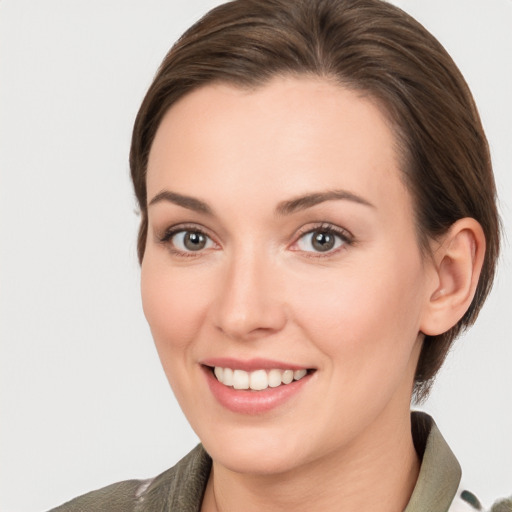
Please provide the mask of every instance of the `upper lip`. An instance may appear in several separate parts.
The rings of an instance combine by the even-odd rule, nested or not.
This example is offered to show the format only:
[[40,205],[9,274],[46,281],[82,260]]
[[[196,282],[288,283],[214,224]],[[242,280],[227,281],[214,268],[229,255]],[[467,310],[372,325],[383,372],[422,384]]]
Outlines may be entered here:
[[293,370],[312,369],[302,365],[280,361],[261,358],[255,358],[244,360],[226,357],[220,357],[218,358],[208,358],[200,361],[200,364],[211,367],[218,367],[245,370],[249,372],[262,369],[267,370],[276,369],[280,369],[284,370],[289,369]]

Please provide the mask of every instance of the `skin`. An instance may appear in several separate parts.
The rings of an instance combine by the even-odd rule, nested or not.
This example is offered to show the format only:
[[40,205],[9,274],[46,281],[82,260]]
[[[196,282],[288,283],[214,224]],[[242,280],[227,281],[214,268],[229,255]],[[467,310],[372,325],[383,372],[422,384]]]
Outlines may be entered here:
[[[402,182],[394,136],[380,108],[368,98],[319,78],[278,78],[251,92],[223,84],[208,85],[187,95],[171,108],[160,125],[150,153],[147,178],[149,230],[142,270],[143,305],[164,370],[182,409],[214,462],[202,510],[248,510],[404,510],[420,469],[410,433],[410,397],[424,330],[433,329],[432,297],[438,295],[442,283],[436,259],[425,258],[417,244],[411,196]],[[315,370],[305,385],[284,404],[260,415],[237,414],[221,406],[209,391],[201,361],[214,357],[273,359]],[[306,234],[327,223],[350,235],[328,252],[316,252]],[[282,212],[283,203],[315,192],[346,191],[362,200],[333,198],[292,211]],[[169,229],[175,227],[207,233],[209,243],[200,251],[184,251],[178,236],[162,241]],[[180,204],[162,197],[163,190],[200,200],[210,212],[190,201]]]

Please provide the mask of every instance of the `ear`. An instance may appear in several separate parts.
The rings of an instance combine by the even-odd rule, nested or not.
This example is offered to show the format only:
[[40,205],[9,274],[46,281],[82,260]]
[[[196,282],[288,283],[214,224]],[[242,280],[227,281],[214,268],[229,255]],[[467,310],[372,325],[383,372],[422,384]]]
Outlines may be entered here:
[[474,218],[463,218],[454,223],[446,234],[434,246],[432,261],[432,277],[431,284],[428,290],[427,304],[423,314],[420,329],[424,334],[432,336],[442,334],[457,324],[468,309],[473,299],[477,286],[484,259],[486,243],[482,227]]

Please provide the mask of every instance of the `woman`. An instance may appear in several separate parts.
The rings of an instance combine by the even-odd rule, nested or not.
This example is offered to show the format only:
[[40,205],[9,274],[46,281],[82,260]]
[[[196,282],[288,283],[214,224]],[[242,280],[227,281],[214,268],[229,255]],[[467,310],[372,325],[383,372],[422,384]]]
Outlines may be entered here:
[[491,287],[499,246],[499,227],[488,147],[471,94],[455,65],[433,37],[403,12],[378,0],[239,0],[214,9],[188,31],[167,55],[143,102],[134,127],[130,160],[132,177],[142,216],[138,242],[144,308],[166,375],[181,406],[202,443],[172,469],[152,480],[123,482],[79,498],[54,510],[372,510],[441,511],[480,507],[473,494],[458,492],[461,468],[429,416],[409,413],[411,397],[424,398],[456,335],[473,323]]

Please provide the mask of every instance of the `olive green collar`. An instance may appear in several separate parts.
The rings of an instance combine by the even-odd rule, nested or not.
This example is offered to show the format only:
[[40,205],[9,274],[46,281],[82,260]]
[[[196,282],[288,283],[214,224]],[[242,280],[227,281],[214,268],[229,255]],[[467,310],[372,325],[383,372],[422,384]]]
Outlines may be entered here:
[[404,512],[447,512],[457,492],[461,476],[461,468],[456,458],[441,434],[434,421],[429,415],[421,412],[413,412],[411,417],[412,431],[415,446],[421,461],[420,473],[415,487],[408,504]]

